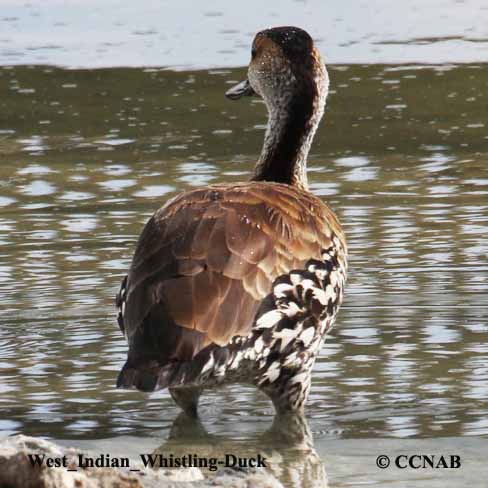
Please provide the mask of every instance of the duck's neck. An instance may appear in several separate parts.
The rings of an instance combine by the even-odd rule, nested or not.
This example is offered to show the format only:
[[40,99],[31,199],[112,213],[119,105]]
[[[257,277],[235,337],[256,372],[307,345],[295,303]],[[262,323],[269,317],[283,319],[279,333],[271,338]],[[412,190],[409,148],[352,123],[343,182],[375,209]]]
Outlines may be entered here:
[[268,106],[269,119],[261,154],[255,169],[253,180],[278,182],[292,185],[307,189],[307,159],[310,147],[324,110],[325,100],[325,95],[306,93],[290,96],[288,100],[284,99],[280,105]]

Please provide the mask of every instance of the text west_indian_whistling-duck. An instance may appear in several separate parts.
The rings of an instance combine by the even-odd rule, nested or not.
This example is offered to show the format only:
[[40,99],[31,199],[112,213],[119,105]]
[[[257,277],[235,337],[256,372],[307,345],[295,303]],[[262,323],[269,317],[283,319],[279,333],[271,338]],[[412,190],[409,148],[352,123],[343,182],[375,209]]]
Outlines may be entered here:
[[182,193],[171,199],[150,218],[140,235],[129,271],[116,298],[119,325],[129,343],[128,358],[118,377],[117,387],[151,391],[168,388],[174,400],[189,415],[196,416],[199,397],[203,389],[236,382],[255,385],[270,397],[278,413],[301,412],[309,394],[312,367],[325,335],[332,326],[342,300],[347,270],[347,246],[344,233],[336,216],[328,206],[308,190],[306,166],[309,149],[324,110],[329,82],[326,68],[309,34],[297,27],[276,27],[259,32],[254,38],[247,79],[225,92],[228,98],[237,99],[245,95],[257,95],[263,99],[270,115],[262,149],[250,182],[213,184]]

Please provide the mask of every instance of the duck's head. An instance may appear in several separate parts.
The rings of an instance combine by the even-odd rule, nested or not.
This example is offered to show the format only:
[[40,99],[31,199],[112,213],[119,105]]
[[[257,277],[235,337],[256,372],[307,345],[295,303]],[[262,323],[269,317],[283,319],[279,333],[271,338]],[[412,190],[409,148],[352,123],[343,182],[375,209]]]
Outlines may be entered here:
[[226,92],[226,96],[231,99],[237,99],[247,95],[257,95],[263,98],[270,112],[279,109],[295,100],[303,102],[305,100],[313,101],[316,109],[322,111],[328,89],[328,78],[326,69],[318,51],[315,47],[312,39],[306,31],[296,27],[277,27],[260,31],[254,38],[247,79],[238,84]]

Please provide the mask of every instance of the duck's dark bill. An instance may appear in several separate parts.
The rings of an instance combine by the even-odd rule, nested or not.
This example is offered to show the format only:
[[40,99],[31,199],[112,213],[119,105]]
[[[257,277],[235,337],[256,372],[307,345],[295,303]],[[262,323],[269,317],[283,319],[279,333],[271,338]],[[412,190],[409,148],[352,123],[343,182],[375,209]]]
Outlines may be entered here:
[[255,94],[255,93],[248,80],[246,79],[233,87],[226,92],[225,95],[227,98],[234,100],[241,98],[243,96],[250,96]]

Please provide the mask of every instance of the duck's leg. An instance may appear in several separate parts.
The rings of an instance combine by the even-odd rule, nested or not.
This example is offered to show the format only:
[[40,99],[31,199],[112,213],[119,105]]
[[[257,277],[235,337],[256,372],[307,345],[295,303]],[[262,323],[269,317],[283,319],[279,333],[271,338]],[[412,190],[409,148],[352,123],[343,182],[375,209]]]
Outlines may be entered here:
[[311,371],[308,369],[286,377],[288,372],[286,370],[282,372],[279,379],[271,386],[261,388],[268,396],[271,400],[278,416],[297,415],[303,415],[304,407],[307,400],[310,389],[311,377]]
[[169,391],[173,399],[177,404],[188,416],[193,417],[198,417],[198,401],[203,389],[200,387],[186,386],[177,387],[169,388]]

